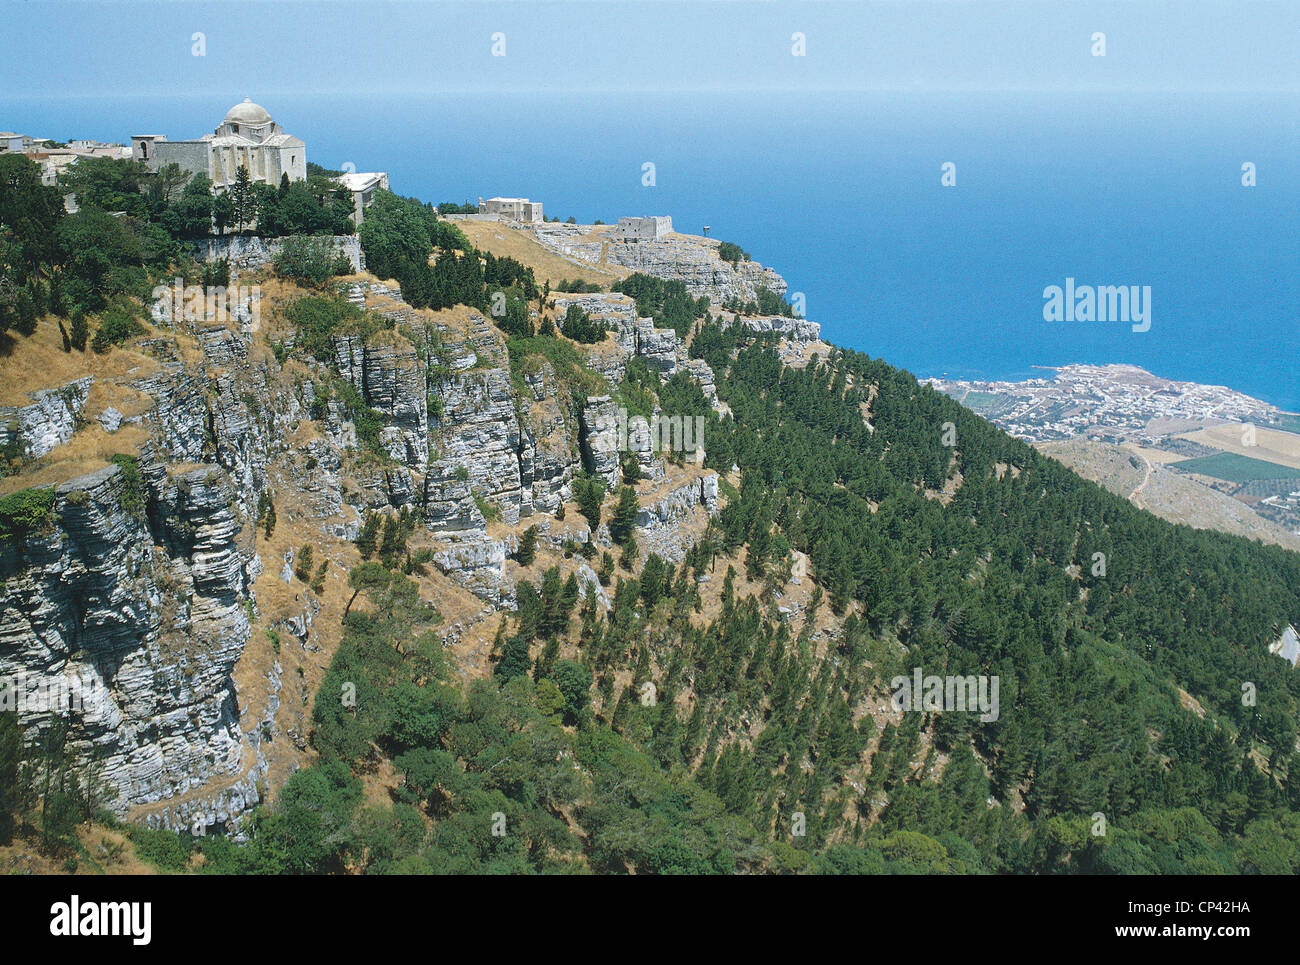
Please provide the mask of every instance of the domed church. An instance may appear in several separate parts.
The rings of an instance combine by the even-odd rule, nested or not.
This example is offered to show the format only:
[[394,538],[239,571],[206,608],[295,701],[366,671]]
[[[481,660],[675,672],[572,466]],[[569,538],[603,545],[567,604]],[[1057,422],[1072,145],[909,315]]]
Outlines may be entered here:
[[132,156],[154,171],[172,162],[189,172],[206,174],[211,180],[216,191],[224,191],[234,183],[239,167],[246,166],[253,181],[278,186],[282,175],[287,174],[290,181],[305,180],[307,167],[305,144],[301,139],[285,133],[264,108],[246,99],[230,108],[223,121],[213,132],[194,140],[168,141],[165,135],[136,135],[132,137]]

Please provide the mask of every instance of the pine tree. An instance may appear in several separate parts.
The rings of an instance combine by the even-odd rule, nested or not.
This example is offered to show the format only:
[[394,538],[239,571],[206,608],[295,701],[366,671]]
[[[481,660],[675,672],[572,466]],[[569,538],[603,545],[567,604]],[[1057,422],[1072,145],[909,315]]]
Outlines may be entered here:
[[15,310],[16,319],[14,327],[20,334],[31,335],[35,333],[37,325],[37,314],[36,303],[29,291],[25,288],[18,290],[16,295]]
[[392,567],[405,550],[405,539],[400,522],[396,516],[389,515],[384,518],[383,531],[379,549],[379,556],[385,566]]
[[534,524],[525,531],[519,545],[516,555],[516,559],[521,566],[530,566],[536,558],[537,536],[537,528]]
[[50,313],[60,318],[68,319],[68,308],[66,298],[63,291],[63,287],[60,273],[56,272],[50,276],[49,286],[48,309]]
[[610,536],[617,544],[622,544],[631,538],[639,509],[639,505],[634,488],[625,485],[621,490],[619,500],[613,518],[609,524]]
[[85,350],[89,334],[88,327],[83,310],[78,307],[72,311],[70,322],[70,340],[72,348],[81,351]]
[[604,484],[599,478],[584,477],[575,479],[573,486],[574,493],[580,512],[588,520],[590,527],[594,530],[600,525],[601,505],[604,495]]
[[639,548],[634,535],[628,535],[622,546],[622,553],[620,559],[620,565],[626,570],[631,571],[635,565],[639,552]]
[[256,215],[256,201],[250,174],[246,166],[241,165],[237,172],[235,181],[230,190],[230,197],[234,225],[237,231],[242,230],[246,225],[254,220]]
[[304,545],[300,550],[295,560],[294,571],[295,576],[301,581],[306,582],[310,579],[313,565],[313,548],[309,545]]
[[367,511],[363,525],[356,540],[356,545],[363,559],[369,560],[374,554],[377,546],[381,521],[379,515],[373,511]]
[[494,674],[507,680],[516,676],[527,676],[530,667],[529,650],[529,641],[521,634],[517,634],[509,638],[504,647],[503,657],[494,670]]

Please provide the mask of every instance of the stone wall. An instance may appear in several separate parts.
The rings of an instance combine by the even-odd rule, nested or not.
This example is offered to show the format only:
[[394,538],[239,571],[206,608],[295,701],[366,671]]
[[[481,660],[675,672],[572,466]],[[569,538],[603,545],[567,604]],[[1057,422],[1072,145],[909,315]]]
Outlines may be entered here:
[[[262,270],[270,264],[283,247],[284,243],[292,238],[302,238],[322,240],[328,236],[293,236],[265,239],[254,236],[233,235],[226,237],[204,239],[193,243],[196,260],[203,262],[212,262],[224,259],[230,263],[232,281],[242,273]],[[354,273],[364,271],[366,266],[358,235],[346,235],[328,237],[335,253],[346,255]]]

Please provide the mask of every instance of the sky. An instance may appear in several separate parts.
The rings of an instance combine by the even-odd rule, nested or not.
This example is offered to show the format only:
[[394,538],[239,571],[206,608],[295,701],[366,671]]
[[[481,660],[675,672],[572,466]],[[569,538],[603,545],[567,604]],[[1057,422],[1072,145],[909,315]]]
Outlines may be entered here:
[[[388,94],[450,92],[571,92],[781,90],[1275,92],[1300,90],[1300,2],[1177,0],[1173,2],[963,2],[816,0],[464,0],[209,2],[181,0],[0,0],[0,92],[14,98],[220,93],[236,100],[253,91],[262,103],[284,93]],[[1093,56],[1093,34],[1105,34],[1106,56]],[[493,56],[494,34],[504,34],[504,56]],[[803,35],[803,56],[795,56],[796,33]]]

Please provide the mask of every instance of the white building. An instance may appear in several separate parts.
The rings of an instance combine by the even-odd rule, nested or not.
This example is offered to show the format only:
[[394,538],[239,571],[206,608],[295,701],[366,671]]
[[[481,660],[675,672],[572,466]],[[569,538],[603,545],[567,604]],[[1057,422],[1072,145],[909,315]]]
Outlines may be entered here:
[[624,217],[619,219],[615,232],[620,239],[626,241],[657,241],[662,239],[673,232],[671,216],[654,216],[652,217]]
[[505,220],[540,224],[543,220],[543,206],[541,202],[533,202],[526,198],[513,198],[496,197],[485,200],[478,198],[478,214],[494,214]]
[[388,175],[383,172],[358,173],[345,173],[334,180],[351,193],[354,207],[353,222],[355,226],[360,226],[364,216],[364,211],[372,202],[376,191],[389,189]]
[[239,167],[246,167],[253,181],[276,186],[284,174],[292,181],[305,180],[307,167],[305,143],[298,138],[284,133],[265,109],[247,99],[229,110],[222,124],[212,133],[195,140],[168,141],[165,135],[136,135],[132,137],[132,157],[144,162],[152,172],[169,163],[178,164],[183,170],[205,174],[212,180],[215,190],[224,191],[234,184]]

